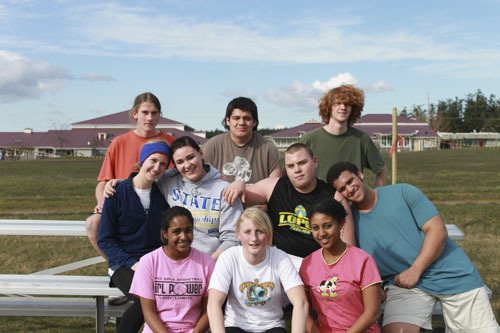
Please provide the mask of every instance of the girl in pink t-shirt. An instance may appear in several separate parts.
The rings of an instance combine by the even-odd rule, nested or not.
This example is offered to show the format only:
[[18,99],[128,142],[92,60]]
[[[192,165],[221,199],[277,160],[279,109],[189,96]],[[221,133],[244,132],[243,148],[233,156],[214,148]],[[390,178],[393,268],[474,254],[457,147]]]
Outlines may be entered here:
[[311,211],[309,217],[313,237],[321,247],[303,260],[300,270],[300,275],[303,281],[311,307],[317,312],[317,322],[309,315],[307,328],[309,332],[333,333],[342,332],[361,332],[380,333],[380,328],[377,323],[380,313],[380,301],[379,294],[381,279],[373,258],[361,249],[344,243],[340,237],[346,214],[342,205],[334,199],[327,199],[314,207]]
[[140,297],[141,305],[146,323],[143,332],[157,332],[198,333],[205,332],[208,328],[208,319],[206,310],[208,295],[208,285],[215,263],[211,256],[190,247],[193,240],[193,216],[186,208],[175,206],[166,211],[162,220],[161,237],[163,246],[145,255],[141,258],[133,278],[130,293]]

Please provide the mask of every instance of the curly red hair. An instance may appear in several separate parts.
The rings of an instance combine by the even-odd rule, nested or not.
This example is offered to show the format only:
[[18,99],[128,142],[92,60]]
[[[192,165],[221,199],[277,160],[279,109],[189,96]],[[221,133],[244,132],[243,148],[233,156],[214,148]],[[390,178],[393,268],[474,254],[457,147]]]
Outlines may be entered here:
[[351,127],[359,118],[364,106],[364,91],[352,85],[346,84],[341,86],[331,89],[320,99],[318,107],[319,109],[319,114],[325,124],[328,124],[330,120],[331,112],[333,105],[337,103],[342,103],[351,106],[351,113],[348,119],[348,125]]

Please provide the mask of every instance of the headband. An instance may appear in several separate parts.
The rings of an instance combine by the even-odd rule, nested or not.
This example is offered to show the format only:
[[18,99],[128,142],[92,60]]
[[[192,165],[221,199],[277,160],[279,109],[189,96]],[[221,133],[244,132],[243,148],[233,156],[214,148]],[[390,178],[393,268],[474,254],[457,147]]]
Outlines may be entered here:
[[151,155],[155,153],[161,153],[166,155],[170,160],[171,151],[169,146],[166,142],[162,141],[157,141],[159,142],[155,142],[145,143],[142,147],[140,152],[139,161],[139,165],[142,165],[145,160]]

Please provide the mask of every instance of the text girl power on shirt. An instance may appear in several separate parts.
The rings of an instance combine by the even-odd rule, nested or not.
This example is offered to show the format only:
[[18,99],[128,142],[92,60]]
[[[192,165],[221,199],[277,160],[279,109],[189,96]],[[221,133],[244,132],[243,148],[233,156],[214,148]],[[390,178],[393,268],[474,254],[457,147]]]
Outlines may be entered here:
[[194,297],[192,296],[200,297],[202,292],[203,284],[201,283],[187,283],[175,281],[154,281],[154,290],[155,296],[168,299],[173,297],[177,299],[179,297]]

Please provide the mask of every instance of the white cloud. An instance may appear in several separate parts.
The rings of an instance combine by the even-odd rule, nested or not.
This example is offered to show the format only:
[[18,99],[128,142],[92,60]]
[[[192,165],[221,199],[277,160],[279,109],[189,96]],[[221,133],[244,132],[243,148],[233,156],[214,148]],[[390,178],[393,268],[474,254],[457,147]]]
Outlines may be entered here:
[[317,106],[319,98],[327,91],[343,84],[350,84],[357,85],[357,79],[352,74],[345,72],[332,77],[325,81],[320,81],[318,80],[308,84],[305,84],[298,81],[294,81],[290,85],[277,89],[271,89],[266,94],[266,99],[277,105],[285,107],[309,108]]
[[344,84],[349,84],[356,85],[357,83],[357,79],[352,75],[351,74],[346,72],[347,73],[341,73],[331,78],[325,82],[318,81],[314,81],[312,84],[314,88],[319,90],[325,92],[335,87],[337,87]]
[[367,92],[378,93],[382,93],[388,91],[392,91],[393,89],[388,82],[387,82],[383,80],[378,80],[370,84],[366,85],[365,84],[362,88]]
[[111,76],[94,73],[85,73],[80,76],[79,79],[89,81],[114,81],[116,80],[112,77]]
[[429,75],[435,75],[436,73],[443,74],[449,77],[457,79],[484,79],[488,80],[493,79],[498,79],[500,76],[500,68],[498,64],[500,61],[500,57],[497,57],[496,63],[494,65],[491,60],[496,58],[493,56],[492,58],[479,62],[475,61],[455,62],[434,62],[423,65],[416,66],[412,68],[413,71]]
[[[358,86],[358,80],[351,74],[347,72],[343,73],[340,73],[332,77],[325,81],[321,81],[317,80],[309,84],[305,84],[298,81],[294,81],[290,85],[277,89],[271,89],[266,94],[266,99],[275,104],[284,107],[292,107],[309,109],[312,107],[316,107],[321,96],[329,90],[344,84],[350,84]],[[364,85],[360,86],[365,92],[376,93],[381,93],[393,90],[391,86],[386,81],[380,80]]]
[[[434,36],[422,31],[413,32],[404,28],[382,33],[374,28],[373,32],[360,31],[355,28],[363,20],[359,18],[333,24],[329,22],[317,22],[311,25],[308,19],[285,22],[278,26],[273,26],[265,22],[259,22],[254,18],[239,17],[232,20],[214,20],[168,14],[164,12],[152,12],[145,8],[120,5],[115,3],[109,3],[73,8],[66,16],[74,22],[72,28],[76,35],[83,38],[79,46],[73,47],[74,52],[104,54],[119,56],[159,58],[179,58],[206,61],[253,61],[303,63],[349,63],[363,61],[378,62],[408,60],[430,60],[441,61],[485,58],[475,48],[465,47],[458,42],[447,43]],[[492,49],[481,52],[494,52],[499,60],[499,51]]]
[[246,97],[251,99],[257,102],[257,93],[251,90],[243,89],[234,89],[230,90],[227,90],[222,93],[223,96],[231,99],[239,97]]
[[8,11],[5,5],[1,4],[0,5],[0,22],[4,20],[4,19],[8,17]]
[[96,106],[98,107],[94,107],[91,111],[92,114],[101,115],[105,115],[109,113],[111,111],[106,108],[101,106]]
[[[500,51],[495,43],[485,44],[488,48],[471,45],[471,39],[455,38],[468,32],[464,25],[451,28],[441,21],[415,27],[409,24],[387,31],[383,31],[383,25],[364,30],[369,18],[351,11],[346,19],[325,20],[316,18],[314,12],[299,18],[280,20],[279,24],[256,15],[239,15],[230,19],[213,16],[197,16],[181,16],[174,12],[180,6],[153,7],[129,6],[114,2],[83,4],[71,1],[71,5],[61,6],[59,14],[53,14],[55,20],[61,16],[62,31],[68,32],[59,40],[31,40],[25,36],[0,36],[0,44],[5,48],[13,47],[58,54],[75,54],[89,56],[130,57],[146,59],[175,59],[220,62],[255,62],[305,64],[329,64],[338,63],[414,61],[422,62],[414,71],[424,70],[428,62],[485,64],[489,67],[497,67],[500,60]],[[437,66],[436,74],[458,77],[462,74],[459,65],[456,72],[444,70]],[[482,78],[487,74],[463,68],[465,77],[477,77]],[[500,76],[497,70],[489,76]],[[481,45],[479,38],[476,45]]]
[[36,98],[47,92],[55,92],[61,89],[65,81],[73,79],[67,70],[61,67],[52,65],[46,62],[36,61],[28,59],[17,53],[0,50],[0,68],[2,68],[2,74],[0,77],[0,102],[10,102],[30,98]]
[[267,92],[265,97],[269,101],[277,105],[284,107],[309,108],[313,107],[317,104],[318,98],[322,95],[322,91],[316,88],[311,84],[304,84],[298,81],[293,81],[290,85],[277,89],[272,89]]

